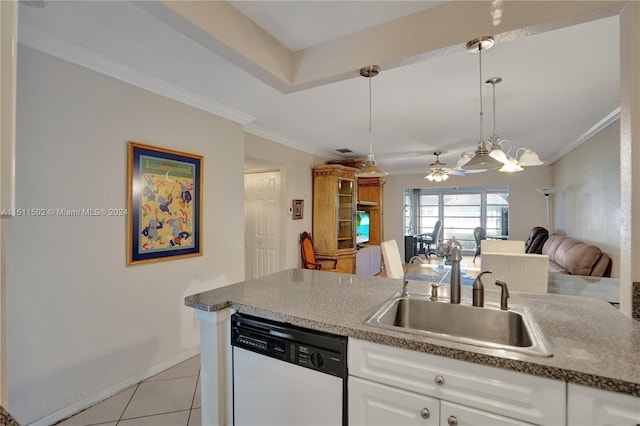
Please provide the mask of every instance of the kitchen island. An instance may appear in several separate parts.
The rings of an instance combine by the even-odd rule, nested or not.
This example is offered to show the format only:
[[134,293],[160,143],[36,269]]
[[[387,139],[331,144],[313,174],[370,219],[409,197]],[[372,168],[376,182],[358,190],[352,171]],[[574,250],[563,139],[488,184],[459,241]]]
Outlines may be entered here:
[[[226,390],[231,379],[227,363],[229,356],[229,314],[234,311],[357,339],[531,375],[633,396],[640,398],[640,323],[625,316],[605,301],[593,298],[548,294],[512,293],[508,304],[528,307],[552,347],[553,357],[539,357],[380,328],[366,325],[364,321],[381,304],[401,289],[401,280],[297,269],[293,269],[193,295],[185,298],[185,304],[197,310],[201,325],[203,424],[226,423],[230,403]],[[408,288],[410,293],[428,294],[430,290],[424,282],[410,281]],[[499,303],[500,293],[488,287],[484,296],[487,303]],[[462,286],[463,304],[469,304],[471,288]]]

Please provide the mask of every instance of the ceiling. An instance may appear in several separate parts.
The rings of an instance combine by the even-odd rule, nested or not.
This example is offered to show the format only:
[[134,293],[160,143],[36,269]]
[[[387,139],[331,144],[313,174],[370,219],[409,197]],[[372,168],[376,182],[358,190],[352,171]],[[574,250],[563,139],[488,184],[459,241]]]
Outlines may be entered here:
[[[358,68],[373,63],[381,64],[381,73],[372,80],[372,143],[378,164],[393,174],[423,173],[434,159],[433,150],[442,150],[441,160],[453,167],[461,152],[473,152],[480,137],[480,83],[478,53],[466,52],[464,30],[474,27],[465,21],[490,29],[490,2],[395,1],[250,1],[216,2],[215,6],[228,15],[210,31],[225,30],[219,35],[205,34],[204,25],[160,2],[49,1],[44,9],[19,5],[19,43],[60,57],[242,123],[248,131],[326,158],[365,157],[369,150],[369,81],[359,76]],[[550,25],[516,31],[519,22],[511,9],[523,5],[505,1],[503,24],[494,28],[497,44],[482,54],[482,81],[497,75],[504,79],[496,88],[496,119],[498,135],[512,143],[512,154],[520,147],[533,147],[547,164],[556,160],[614,118],[619,111],[619,16],[576,20],[575,24]],[[456,6],[461,23],[457,26],[448,21],[421,41],[432,46],[419,54],[409,52],[411,40],[398,44],[399,28],[411,29],[412,20],[426,19]],[[491,87],[483,84],[484,140],[493,133]],[[252,49],[262,56],[255,60],[247,52]],[[341,148],[351,149],[351,154],[338,154]],[[319,58],[312,67],[306,65],[312,58]],[[293,65],[297,64],[297,74],[289,72]],[[231,18],[240,20],[225,28]],[[376,62],[353,64],[367,59]]]

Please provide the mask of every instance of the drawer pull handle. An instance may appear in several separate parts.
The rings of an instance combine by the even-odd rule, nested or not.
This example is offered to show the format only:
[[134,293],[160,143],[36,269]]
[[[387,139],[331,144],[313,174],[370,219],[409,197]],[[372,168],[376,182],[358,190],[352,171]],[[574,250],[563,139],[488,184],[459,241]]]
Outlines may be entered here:
[[441,375],[439,375],[435,377],[435,383],[438,385],[443,385],[445,382],[445,380],[443,376]]
[[458,422],[456,417],[454,416],[450,416],[448,419],[448,423],[450,426],[454,426],[458,425]]
[[430,417],[430,413],[429,409],[425,408],[423,408],[420,413],[421,417],[424,419],[428,419]]

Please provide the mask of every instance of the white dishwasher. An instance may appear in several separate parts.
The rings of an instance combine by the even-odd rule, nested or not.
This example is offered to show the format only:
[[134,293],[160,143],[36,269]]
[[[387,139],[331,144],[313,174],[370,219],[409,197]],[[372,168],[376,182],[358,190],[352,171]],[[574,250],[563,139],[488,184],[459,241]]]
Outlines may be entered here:
[[234,424],[238,426],[295,426],[346,425],[346,380],[347,376],[346,357],[347,337],[339,336],[315,331],[243,314],[234,314],[231,321],[233,353],[233,407]]

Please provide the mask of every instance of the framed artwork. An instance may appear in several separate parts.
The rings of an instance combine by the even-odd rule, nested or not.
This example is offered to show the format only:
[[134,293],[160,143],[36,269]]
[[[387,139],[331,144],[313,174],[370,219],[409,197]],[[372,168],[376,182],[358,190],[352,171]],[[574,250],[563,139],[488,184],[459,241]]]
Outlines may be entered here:
[[304,200],[293,200],[293,206],[292,204],[293,212],[292,218],[295,219],[303,219],[303,206]]
[[136,142],[128,142],[128,175],[127,182],[129,221],[128,226],[128,243],[127,265],[132,265],[201,255],[202,203],[202,177],[203,157],[196,155],[144,145]]

